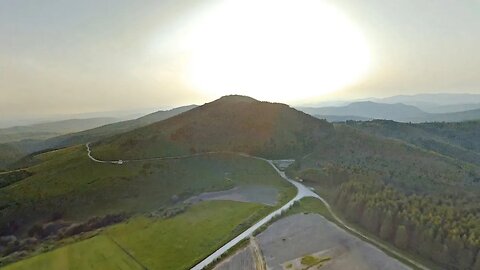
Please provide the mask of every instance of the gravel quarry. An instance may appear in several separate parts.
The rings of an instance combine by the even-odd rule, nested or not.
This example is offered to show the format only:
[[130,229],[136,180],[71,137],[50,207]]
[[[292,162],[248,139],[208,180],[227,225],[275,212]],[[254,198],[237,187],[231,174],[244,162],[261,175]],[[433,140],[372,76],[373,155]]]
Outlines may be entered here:
[[304,269],[299,262],[304,257],[310,255],[327,258],[331,258],[319,267],[314,266],[308,269],[320,269],[341,270],[345,269],[354,270],[400,270],[411,269],[395,259],[390,257],[374,246],[359,239],[346,232],[320,215],[316,214],[296,214],[279,220],[273,224],[263,232],[256,237],[264,256],[268,269],[276,270],[287,269],[291,270]]
[[248,202],[259,203],[271,206],[274,206],[277,202],[278,195],[278,191],[275,187],[256,185],[250,185],[246,186],[242,186],[236,187],[232,189],[223,191],[203,193],[197,196],[190,198],[185,201],[187,203],[196,203],[201,201],[218,200],[228,200],[242,202]]

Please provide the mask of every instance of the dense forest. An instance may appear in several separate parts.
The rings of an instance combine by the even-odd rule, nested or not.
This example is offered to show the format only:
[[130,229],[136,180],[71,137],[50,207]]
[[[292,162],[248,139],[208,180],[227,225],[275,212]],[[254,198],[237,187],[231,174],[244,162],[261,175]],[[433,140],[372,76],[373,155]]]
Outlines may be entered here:
[[402,123],[386,120],[375,120],[371,121],[347,121],[346,124],[374,135],[391,138],[399,139],[417,146],[457,159],[474,164],[480,165],[480,120],[476,121],[471,121],[451,123],[442,122],[422,123],[412,124],[414,123]]
[[480,246],[480,221],[478,205],[472,197],[406,195],[379,181],[350,181],[341,185],[335,201],[336,207],[345,214],[349,221],[360,224],[367,230],[376,235],[402,249],[407,249],[432,260],[448,269],[480,269],[480,256],[477,256]]
[[444,269],[480,269],[480,170],[476,165],[452,158],[402,141],[389,139],[382,136],[373,136],[350,126],[336,125],[336,135],[328,138],[323,142],[310,154],[295,163],[289,170],[289,174],[302,178],[306,184],[317,188],[331,203],[342,216],[351,222],[401,249],[426,259]]

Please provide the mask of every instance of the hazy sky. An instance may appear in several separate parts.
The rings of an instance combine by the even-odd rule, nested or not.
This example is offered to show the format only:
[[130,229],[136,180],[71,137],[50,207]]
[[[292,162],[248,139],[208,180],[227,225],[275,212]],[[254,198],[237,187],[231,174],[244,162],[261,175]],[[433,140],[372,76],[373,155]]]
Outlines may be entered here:
[[[188,43],[190,32],[201,19],[199,19],[224,1],[168,0],[161,1],[99,0],[66,1],[50,0],[2,0],[0,4],[0,118],[63,113],[75,113],[97,111],[124,110],[152,107],[161,108],[210,101],[212,93],[207,94],[189,81],[187,73],[191,47],[202,41],[198,39]],[[350,98],[431,92],[461,92],[480,93],[480,0],[334,0],[324,1],[341,13],[365,40],[370,52],[370,63],[368,71],[352,84],[327,95],[322,95],[322,90],[311,94],[312,100],[323,99]],[[249,22],[249,11],[255,12],[256,5],[252,4],[239,16]],[[263,37],[253,36],[248,44],[262,44]],[[271,14],[268,10],[261,14],[267,22]],[[293,24],[297,17],[285,16],[287,29],[289,18]],[[322,71],[312,70],[313,74],[322,80]],[[225,52],[238,55],[237,48],[231,48]],[[357,44],[342,44],[346,48],[354,48]],[[348,62],[341,62],[345,69],[350,66]],[[246,62],[255,68],[255,62]],[[279,73],[280,83],[284,73]],[[220,21],[213,21],[217,28]],[[272,13],[277,8],[272,4]],[[235,89],[224,91],[234,93]]]

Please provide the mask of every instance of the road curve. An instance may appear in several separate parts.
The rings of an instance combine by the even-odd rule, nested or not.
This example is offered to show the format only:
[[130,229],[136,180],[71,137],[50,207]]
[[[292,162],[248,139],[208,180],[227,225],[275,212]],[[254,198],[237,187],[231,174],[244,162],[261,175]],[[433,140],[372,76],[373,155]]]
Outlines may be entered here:
[[242,240],[247,239],[258,229],[262,226],[270,222],[274,218],[280,215],[291,207],[292,207],[295,202],[305,197],[309,197],[320,198],[319,196],[303,185],[286,177],[285,173],[281,171],[274,165],[272,161],[261,158],[255,157],[255,158],[267,161],[279,174],[283,178],[294,185],[297,189],[297,193],[295,197],[284,205],[278,209],[268,215],[262,219],[242,233],[225,244],[192,268],[190,270],[201,270],[212,263],[219,258],[226,252],[233,247],[242,241]]
[[385,250],[387,250],[392,254],[407,261],[418,268],[424,270],[428,270],[430,269],[396,251],[391,249],[387,246],[367,236],[356,229],[344,223],[333,211],[329,203],[323,198],[302,184],[287,177],[285,173],[276,167],[271,160],[242,153],[228,152],[210,152],[188,155],[172,157],[163,157],[142,159],[126,160],[98,160],[92,156],[89,142],[85,145],[86,147],[88,157],[93,161],[98,163],[117,164],[122,164],[126,162],[139,161],[146,161],[189,158],[208,154],[231,153],[264,161],[271,165],[278,174],[285,180],[294,185],[297,189],[297,193],[294,198],[278,209],[268,215],[253,225],[245,231],[225,244],[193,267],[190,270],[201,270],[212,263],[219,258],[226,252],[243,240],[249,238],[257,229],[271,221],[274,218],[280,215],[285,211],[292,207],[295,202],[306,197],[313,197],[322,201],[334,219],[347,230],[356,235],[368,241]]
[[86,143],[85,145],[87,150],[87,154],[90,159],[95,162],[100,163],[109,163],[113,164],[113,161],[107,161],[99,160],[93,157],[91,153],[90,143]]

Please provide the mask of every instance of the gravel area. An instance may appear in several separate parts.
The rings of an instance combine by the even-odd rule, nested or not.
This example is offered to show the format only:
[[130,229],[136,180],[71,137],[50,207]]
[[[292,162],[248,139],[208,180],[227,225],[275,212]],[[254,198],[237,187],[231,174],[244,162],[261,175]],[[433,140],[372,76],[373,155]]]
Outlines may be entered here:
[[[325,269],[336,270],[344,269],[355,270],[398,270],[411,269],[395,259],[390,257],[380,250],[372,245],[363,241],[348,233],[318,214],[298,214],[286,217],[274,223],[257,237],[260,246],[264,255],[268,268],[273,270],[284,269],[286,265],[307,255],[324,253],[332,258],[319,269],[323,270]],[[293,267],[289,270],[295,270]]]
[[214,270],[256,270],[252,247],[249,245],[242,249],[233,255],[227,258],[220,263],[216,266],[215,266]]
[[190,203],[195,203],[200,201],[217,200],[229,200],[243,202],[252,202],[259,203],[272,206],[277,203],[278,191],[275,187],[263,186],[257,185],[259,186],[242,186],[236,187],[232,189],[224,191],[203,193],[197,196],[190,198],[185,202]]

